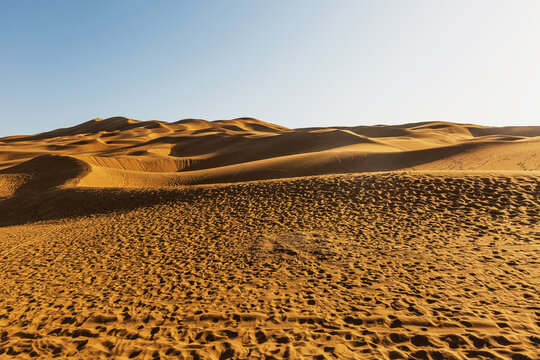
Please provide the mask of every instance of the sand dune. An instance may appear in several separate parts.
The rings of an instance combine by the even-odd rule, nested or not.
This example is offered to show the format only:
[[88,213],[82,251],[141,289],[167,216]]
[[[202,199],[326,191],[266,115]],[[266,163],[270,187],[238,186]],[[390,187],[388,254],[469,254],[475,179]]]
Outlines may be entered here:
[[540,127],[514,127],[498,128],[437,122],[398,125],[291,129],[249,118],[210,122],[193,118],[176,122],[140,121],[117,117],[35,135],[0,138],[0,358],[115,359],[487,359],[527,360],[540,358]]
[[537,154],[540,142],[540,127],[516,127],[496,128],[440,122],[418,123],[394,126],[379,126],[291,129],[249,118],[209,122],[204,120],[189,119],[171,123],[156,121],[140,121],[119,117],[102,120],[97,119],[72,127],[30,136],[19,136],[0,139],[0,169],[7,169],[26,161],[28,167],[49,161],[43,155],[67,156],[85,163],[85,177],[77,178],[79,186],[102,187],[128,186],[132,187],[175,186],[182,184],[192,184],[254,180],[328,174],[403,170],[521,170],[540,171],[540,158]]

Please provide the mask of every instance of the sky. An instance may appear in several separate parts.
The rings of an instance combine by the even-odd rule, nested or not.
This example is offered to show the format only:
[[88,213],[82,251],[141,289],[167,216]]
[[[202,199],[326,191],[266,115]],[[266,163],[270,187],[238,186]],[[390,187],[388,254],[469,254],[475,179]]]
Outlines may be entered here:
[[280,0],[146,1],[0,0],[0,136],[35,133],[78,124],[97,117],[124,116],[140,120],[176,121],[184,118],[225,119],[247,116],[293,128],[338,125],[347,126],[402,123],[437,120],[498,126],[511,125],[540,125],[540,1],[536,0],[365,0]]

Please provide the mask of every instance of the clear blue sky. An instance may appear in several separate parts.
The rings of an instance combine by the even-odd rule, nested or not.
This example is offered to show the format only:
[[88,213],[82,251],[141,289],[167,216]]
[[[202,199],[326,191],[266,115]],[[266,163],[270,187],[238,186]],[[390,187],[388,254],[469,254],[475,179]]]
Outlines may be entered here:
[[170,121],[193,117],[211,120],[249,116],[291,127],[338,125],[387,124],[432,120],[443,120],[494,125],[540,125],[540,1],[536,0],[427,0],[423,1],[301,0],[140,1],[2,0],[0,4],[0,136],[31,133],[74,125],[93,118],[120,115],[142,120],[156,119]]

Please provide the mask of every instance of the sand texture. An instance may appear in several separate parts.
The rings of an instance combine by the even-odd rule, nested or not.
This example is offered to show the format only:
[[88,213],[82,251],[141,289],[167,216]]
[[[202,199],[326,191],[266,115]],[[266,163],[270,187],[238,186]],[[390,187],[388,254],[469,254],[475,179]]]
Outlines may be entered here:
[[21,358],[104,359],[494,359],[517,360],[540,359],[540,127],[495,128],[438,122],[388,126],[291,129],[247,118],[224,121],[183,120],[176,123],[110,118],[37,135],[0,138],[0,359]]

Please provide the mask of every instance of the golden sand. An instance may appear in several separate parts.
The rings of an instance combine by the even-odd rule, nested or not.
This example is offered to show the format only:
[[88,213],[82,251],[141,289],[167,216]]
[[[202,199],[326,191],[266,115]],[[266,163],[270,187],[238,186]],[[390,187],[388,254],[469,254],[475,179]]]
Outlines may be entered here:
[[493,128],[440,122],[389,126],[289,129],[250,118],[221,121],[186,120],[175,123],[143,122],[115,117],[41,135],[0,138],[0,358],[229,359],[540,359],[540,127]]

